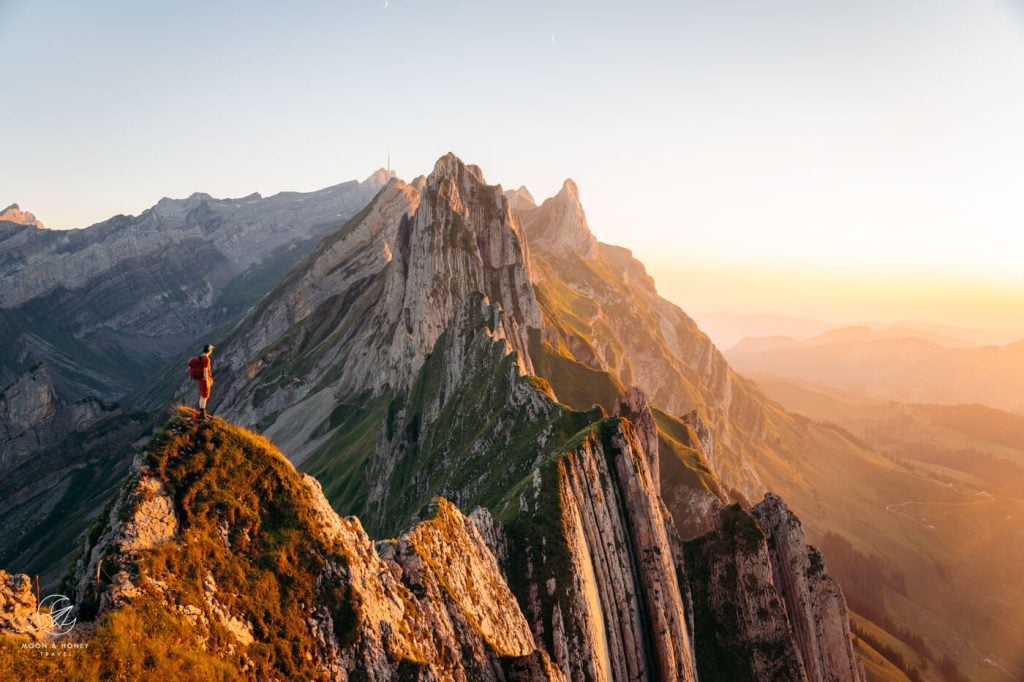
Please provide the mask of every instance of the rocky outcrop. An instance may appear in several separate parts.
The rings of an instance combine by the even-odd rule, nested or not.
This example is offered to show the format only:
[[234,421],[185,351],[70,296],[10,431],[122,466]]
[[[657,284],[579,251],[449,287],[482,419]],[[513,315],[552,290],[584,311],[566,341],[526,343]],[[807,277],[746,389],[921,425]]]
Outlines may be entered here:
[[45,640],[52,622],[46,613],[40,614],[37,609],[36,597],[30,576],[22,574],[11,575],[0,569],[0,635],[11,635],[37,641]]
[[0,421],[5,428],[7,434],[16,435],[39,425],[55,416],[58,406],[51,375],[45,366],[36,366],[2,391],[0,395]]
[[849,613],[834,580],[827,576],[817,550],[805,545],[799,523],[776,496],[769,496],[749,513],[735,504],[722,510],[714,530],[686,543],[686,568],[694,605],[698,674],[704,679],[762,680],[766,679],[863,681],[864,675],[854,655],[849,630]]
[[587,258],[597,256],[597,242],[589,229],[579,197],[578,188],[573,180],[566,178],[559,193],[545,201],[534,210],[529,208],[529,203],[522,200],[526,197],[517,197],[516,206],[518,210],[522,211],[523,221],[532,247],[561,256],[572,255]]
[[660,481],[660,466],[659,447],[657,427],[646,397],[638,388],[632,387],[621,397],[614,410],[614,415],[623,417],[631,422],[643,446],[643,451],[648,459],[648,467],[655,492],[660,494],[661,490]]
[[834,682],[864,679],[864,674],[854,652],[845,598],[838,584],[827,573],[823,558],[817,549],[807,545],[800,521],[777,495],[769,494],[750,510],[765,534],[771,560],[774,581],[783,597],[808,679]]
[[512,210],[520,213],[538,207],[533,196],[525,186],[521,186],[517,189],[513,190],[507,190],[503,193],[507,199]]
[[[501,575],[498,565],[475,525],[446,500],[439,499],[435,518],[420,523],[407,535],[398,540],[378,544],[378,551],[390,568],[421,602],[430,605],[433,610],[443,607],[426,625],[440,648],[459,647],[463,656],[474,663],[463,671],[467,680],[500,679],[505,676],[527,679],[561,679],[545,652],[537,649],[531,630],[514,597]],[[454,656],[439,651],[441,660]]]
[[687,680],[696,679],[682,593],[677,578],[661,505],[639,436],[627,421],[610,421],[591,432],[577,448],[558,463],[559,496],[567,548],[572,568],[566,584],[553,586],[571,594],[565,614],[558,606],[552,617],[552,644],[556,662],[575,680],[592,674],[594,679],[664,679]]
[[27,211],[22,210],[17,203],[13,203],[0,212],[0,222],[8,222],[24,226],[34,227],[40,229],[44,229],[43,223],[37,219],[35,215]]
[[806,674],[790,628],[783,600],[773,582],[772,566],[763,535],[755,520],[735,504],[723,510],[718,526],[711,532],[686,544],[686,564],[694,606],[698,671],[701,679],[758,680],[807,680]]
[[[90,541],[83,556],[78,560],[74,575],[75,603],[79,605],[94,605],[101,612],[124,605],[139,597],[143,588],[138,585],[139,579],[135,574],[135,566],[140,554],[173,540],[178,536],[180,527],[173,501],[161,480],[137,459],[134,465],[134,475],[101,520],[101,532],[95,540]],[[102,578],[110,580],[108,590],[97,592]]]
[[[238,659],[241,668],[259,677],[289,676],[391,680],[412,674],[416,680],[563,680],[562,674],[535,643],[529,626],[476,525],[447,500],[438,500],[435,515],[398,539],[373,544],[355,517],[341,518],[329,506],[316,479],[299,474],[267,441],[219,421],[207,425],[174,421],[136,464],[133,480],[123,489],[79,565],[76,580],[80,621],[128,609],[154,608],[177,619],[195,638],[182,644]],[[255,644],[272,646],[267,637],[288,628],[291,645],[307,651],[309,656],[283,660],[281,654],[269,661],[250,648]],[[304,549],[290,562],[268,562],[282,532],[297,533]],[[252,589],[267,590],[269,585],[290,585],[282,603],[294,611],[277,613],[263,597],[239,592],[253,578]],[[230,524],[222,503],[209,504],[196,490],[225,490],[236,503]],[[187,474],[191,457],[204,457],[205,467]],[[242,492],[250,478],[261,481],[261,489]],[[245,466],[226,468],[228,461],[245,456]],[[174,570],[176,561],[187,561],[188,572]]]

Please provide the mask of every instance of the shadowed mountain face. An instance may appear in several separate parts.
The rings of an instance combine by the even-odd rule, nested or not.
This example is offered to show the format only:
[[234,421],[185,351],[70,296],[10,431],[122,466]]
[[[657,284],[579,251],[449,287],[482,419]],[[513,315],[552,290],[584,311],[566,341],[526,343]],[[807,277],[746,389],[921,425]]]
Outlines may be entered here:
[[36,363],[47,365],[54,376],[60,399],[68,401],[88,396],[111,400],[125,394],[168,358],[180,353],[187,344],[250,307],[321,238],[363,208],[388,178],[381,171],[361,183],[351,182],[311,193],[283,193],[265,199],[256,194],[240,199],[219,200],[198,192],[185,200],[165,199],[136,217],[122,215],[81,230],[29,230],[16,228],[0,230],[0,331],[3,350],[0,359],[0,384],[10,384]]
[[[62,573],[62,559],[75,551],[74,537],[81,533],[128,467],[130,444],[144,434],[149,417],[139,411],[166,401],[182,372],[183,361],[218,326],[227,326],[244,314],[328,233],[335,230],[367,204],[390,177],[381,170],[362,182],[349,182],[315,192],[220,200],[199,193],[183,200],[164,199],[137,217],[119,216],[84,229],[54,231],[0,222],[0,564],[40,573],[51,585]],[[145,405],[132,390],[155,388],[158,398]],[[157,372],[175,358],[168,375]]]

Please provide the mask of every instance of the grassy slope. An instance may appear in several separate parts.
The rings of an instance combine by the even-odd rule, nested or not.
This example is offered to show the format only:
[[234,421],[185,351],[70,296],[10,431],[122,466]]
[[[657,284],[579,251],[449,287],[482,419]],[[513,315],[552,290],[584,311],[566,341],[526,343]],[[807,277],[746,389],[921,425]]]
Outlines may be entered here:
[[323,444],[301,465],[302,470],[314,476],[321,482],[325,494],[335,509],[342,515],[355,514],[365,506],[367,493],[366,466],[377,442],[386,417],[391,398],[389,393],[365,403],[357,404],[340,402],[316,434],[330,434]]
[[[180,539],[141,553],[134,569],[166,586],[176,603],[205,607],[205,577],[211,574],[217,584],[217,595],[235,616],[251,623],[257,641],[245,650],[254,667],[246,678],[311,679],[315,644],[305,623],[308,603],[327,604],[341,640],[355,624],[344,586],[318,583],[318,576],[327,558],[344,565],[347,558],[323,536],[312,514],[310,493],[288,461],[266,439],[218,420],[202,423],[175,419],[153,437],[144,458],[174,499],[182,528]],[[98,622],[88,651],[71,659],[41,659],[24,655],[13,640],[0,637],[0,679],[238,679],[241,662],[231,636],[213,617],[208,631],[202,631],[168,608],[165,598],[148,592],[127,605],[106,613]],[[230,550],[221,538],[221,526],[229,528]],[[207,652],[196,646],[196,637],[207,637]],[[84,604],[79,615],[88,614],[90,604]]]
[[930,664],[913,649],[878,625],[856,613],[851,613],[851,626],[857,632],[862,633],[864,637],[856,636],[855,643],[862,654],[866,670],[869,674],[869,679],[907,679],[906,674],[899,668],[891,663],[878,649],[882,649],[897,654],[893,658],[901,662],[906,669],[920,671],[927,670]]
[[867,682],[909,682],[907,675],[893,664],[885,657],[863,640],[856,638],[854,644],[856,653],[864,665]]
[[570,352],[562,344],[558,349],[541,340],[538,330],[530,330],[529,351],[537,375],[560,387],[557,398],[561,403],[575,410],[586,411],[596,404],[611,412],[618,399],[626,390],[620,382],[607,372],[595,370],[575,360]]

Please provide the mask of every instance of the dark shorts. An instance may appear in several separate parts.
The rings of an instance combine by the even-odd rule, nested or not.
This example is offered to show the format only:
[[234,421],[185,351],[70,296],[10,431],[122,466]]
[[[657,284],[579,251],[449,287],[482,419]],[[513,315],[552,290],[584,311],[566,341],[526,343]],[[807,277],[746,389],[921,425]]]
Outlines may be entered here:
[[210,396],[213,381],[201,380],[198,383],[199,394],[201,398],[209,398]]

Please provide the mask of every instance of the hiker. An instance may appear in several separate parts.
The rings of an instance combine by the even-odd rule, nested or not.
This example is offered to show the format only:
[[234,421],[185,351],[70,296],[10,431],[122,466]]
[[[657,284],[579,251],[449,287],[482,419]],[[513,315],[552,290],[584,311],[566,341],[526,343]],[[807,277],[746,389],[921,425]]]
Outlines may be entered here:
[[199,411],[198,418],[206,420],[208,418],[206,406],[211,393],[211,389],[214,382],[212,374],[212,365],[210,357],[214,349],[213,344],[206,344],[203,348],[202,355],[190,359],[188,363],[190,379],[198,382],[199,399],[198,404]]

